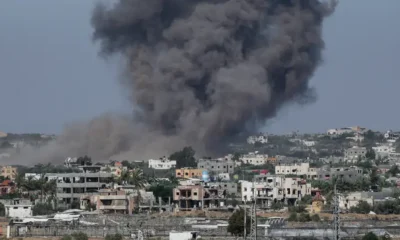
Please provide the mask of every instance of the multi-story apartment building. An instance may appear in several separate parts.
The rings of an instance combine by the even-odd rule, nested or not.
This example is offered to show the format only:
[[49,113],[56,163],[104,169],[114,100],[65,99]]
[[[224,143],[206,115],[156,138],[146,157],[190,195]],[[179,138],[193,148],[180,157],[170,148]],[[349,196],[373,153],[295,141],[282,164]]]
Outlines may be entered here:
[[177,167],[176,166],[176,161],[174,160],[170,160],[164,157],[165,158],[157,159],[151,159],[148,161],[149,167],[150,168],[161,170],[165,170],[173,168]]
[[245,164],[256,165],[263,165],[267,163],[268,161],[268,155],[264,154],[258,154],[258,152],[252,152],[242,156],[239,160]]
[[203,169],[199,169],[185,168],[180,168],[182,169],[177,169],[175,170],[175,174],[176,178],[186,178],[184,179],[193,178],[200,178],[202,177]]
[[367,149],[364,147],[359,147],[355,146],[351,148],[345,150],[344,156],[344,160],[348,162],[354,162],[358,161],[359,157],[364,158],[367,152]]
[[278,175],[291,175],[304,176],[309,179],[313,179],[317,177],[317,169],[315,168],[310,168],[309,163],[301,163],[299,164],[296,163],[292,164],[283,164],[281,165],[279,164],[275,166],[275,173]]
[[75,201],[78,202],[83,194],[92,192],[96,192],[101,189],[106,188],[111,183],[113,179],[113,175],[111,173],[99,172],[90,172],[86,172],[74,173],[66,173],[58,174],[50,173],[46,174],[45,178],[49,180],[52,179],[56,179],[57,185],[57,198],[61,201],[67,204],[70,204]]
[[2,167],[1,168],[1,176],[8,179],[13,180],[15,180],[15,178],[17,174],[17,169],[16,167],[8,166],[4,166]]
[[284,176],[278,176],[260,175],[256,176],[254,182],[244,181],[241,182],[241,191],[242,201],[244,202],[253,200],[255,198],[257,204],[264,208],[269,208],[273,202],[280,202],[285,203],[289,205],[294,205],[296,201],[301,200],[302,196],[311,194],[311,184],[307,183],[306,180],[299,178],[287,178]]
[[212,208],[216,209],[224,206],[226,201],[227,191],[221,188],[197,185],[188,185],[184,186],[179,186],[173,189],[173,199],[176,204],[178,209],[183,210],[191,210],[195,208],[208,208],[208,209]]
[[382,157],[381,158],[385,157],[389,157],[389,154],[397,152],[395,147],[391,145],[388,145],[384,144],[386,145],[375,146],[377,147],[372,147],[373,151],[374,150],[376,158]]
[[362,169],[355,166],[350,167],[333,168],[325,169],[320,169],[317,171],[318,179],[321,180],[329,180],[338,179],[342,180],[346,182],[354,182],[363,177],[363,171]]
[[235,165],[234,161],[227,159],[200,159],[197,165],[199,169],[205,169],[209,171],[212,174],[227,173],[232,174],[234,173]]
[[206,182],[208,183],[203,183],[203,185],[204,187],[221,189],[225,191],[227,195],[237,195],[238,193],[238,184],[235,182]]

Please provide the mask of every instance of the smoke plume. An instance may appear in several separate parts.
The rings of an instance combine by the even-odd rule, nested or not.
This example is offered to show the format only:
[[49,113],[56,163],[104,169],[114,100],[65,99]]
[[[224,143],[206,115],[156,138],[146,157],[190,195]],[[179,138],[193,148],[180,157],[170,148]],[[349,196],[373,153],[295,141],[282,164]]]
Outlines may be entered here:
[[68,128],[58,141],[70,153],[85,154],[100,158],[106,158],[126,151],[142,155],[148,153],[166,154],[172,150],[177,150],[185,145],[190,145],[205,153],[218,152],[231,138],[243,133],[253,133],[278,111],[284,104],[294,101],[306,102],[314,100],[315,94],[307,84],[320,62],[323,48],[322,29],[323,20],[334,11],[337,1],[301,0],[120,0],[111,6],[100,4],[95,7],[92,17],[93,39],[101,45],[101,56],[120,55],[126,62],[126,72],[120,83],[127,92],[135,110],[134,120],[110,115],[101,116],[87,124]]

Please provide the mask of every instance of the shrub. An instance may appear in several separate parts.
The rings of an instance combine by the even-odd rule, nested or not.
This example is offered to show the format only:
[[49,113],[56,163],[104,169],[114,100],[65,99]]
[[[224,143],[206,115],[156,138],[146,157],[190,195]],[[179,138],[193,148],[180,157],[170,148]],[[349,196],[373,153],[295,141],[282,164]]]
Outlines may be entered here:
[[122,235],[117,233],[118,234],[107,234],[105,238],[105,240],[122,240],[123,238],[123,236]]
[[321,221],[321,220],[318,214],[315,214],[311,216],[311,220],[314,222],[318,222]]
[[301,213],[298,218],[298,221],[303,222],[310,222],[311,220],[311,218],[309,214],[307,213]]
[[297,213],[293,212],[292,212],[289,217],[288,220],[288,221],[293,222],[297,221]]

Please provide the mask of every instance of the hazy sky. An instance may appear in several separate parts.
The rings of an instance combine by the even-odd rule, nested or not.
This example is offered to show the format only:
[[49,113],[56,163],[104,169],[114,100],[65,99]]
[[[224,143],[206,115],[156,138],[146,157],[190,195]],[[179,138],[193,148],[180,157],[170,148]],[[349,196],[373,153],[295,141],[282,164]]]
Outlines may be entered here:
[[[70,0],[66,1],[42,0],[28,1],[22,0],[0,2],[0,131],[13,132],[36,132],[57,133],[62,130],[63,124],[76,120],[84,120],[107,111],[129,111],[130,106],[122,95],[120,87],[117,83],[118,71],[116,62],[106,62],[97,56],[98,48],[91,41],[90,14],[96,0]],[[292,105],[283,109],[278,116],[267,124],[265,129],[269,132],[288,132],[294,130],[317,132],[336,127],[358,125],[380,130],[391,129],[400,129],[400,112],[397,108],[400,90],[399,72],[400,68],[400,29],[397,25],[400,21],[400,0],[341,0],[337,12],[325,22],[324,35],[326,42],[325,61],[313,78],[311,83],[317,90],[319,98],[316,103],[305,106]]]

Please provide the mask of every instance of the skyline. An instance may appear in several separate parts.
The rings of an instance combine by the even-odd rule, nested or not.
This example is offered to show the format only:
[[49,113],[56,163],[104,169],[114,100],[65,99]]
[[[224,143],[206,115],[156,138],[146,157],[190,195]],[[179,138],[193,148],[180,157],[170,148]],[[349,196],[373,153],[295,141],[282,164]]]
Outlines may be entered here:
[[[108,111],[127,112],[132,108],[123,95],[117,79],[120,73],[116,58],[106,61],[98,57],[98,48],[91,40],[92,29],[90,25],[90,17],[95,1],[72,1],[56,3],[46,0],[33,2],[17,1],[1,3],[7,7],[0,9],[0,28],[3,29],[4,37],[0,43],[0,80],[3,91],[0,95],[0,107],[2,114],[0,120],[0,131],[9,132],[27,132],[60,133],[63,125],[76,120],[86,120]],[[400,6],[400,2],[392,0],[380,5],[371,0],[353,0],[355,1],[340,2],[336,11],[326,22],[324,29],[324,37],[326,44],[324,55],[325,63],[319,67],[310,84],[317,89],[318,98],[316,103],[304,106],[292,105],[281,110],[277,117],[268,121],[263,131],[274,133],[285,133],[297,130],[301,132],[320,132],[330,128],[358,125],[376,130],[399,129],[395,119],[400,117],[393,108],[380,106],[394,101],[400,85],[396,77],[398,63],[400,30],[394,26],[399,19],[396,11]],[[55,18],[59,21],[47,21]]]

